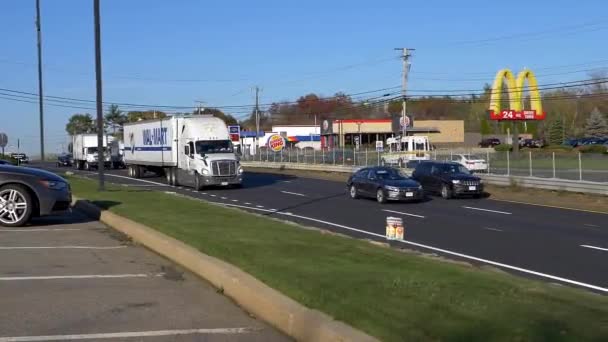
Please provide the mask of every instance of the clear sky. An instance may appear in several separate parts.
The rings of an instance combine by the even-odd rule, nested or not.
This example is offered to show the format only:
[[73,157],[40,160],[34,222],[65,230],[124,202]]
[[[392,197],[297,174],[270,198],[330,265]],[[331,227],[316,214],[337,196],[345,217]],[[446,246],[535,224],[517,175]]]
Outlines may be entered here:
[[[537,72],[540,84],[588,78],[588,69],[608,67],[608,0],[565,1],[561,0],[510,1],[464,0],[307,1],[101,0],[104,101],[168,105],[195,106],[195,100],[205,101],[208,106],[253,104],[252,86],[263,87],[261,102],[291,100],[310,92],[331,96],[336,92],[354,93],[400,85],[401,64],[394,47],[415,47],[408,89],[422,93],[428,90],[481,90],[484,83],[491,83],[497,70],[507,67],[516,72],[526,66]],[[95,100],[93,21],[92,0],[41,0],[45,95]],[[37,93],[35,0],[1,0],[0,5],[0,88]],[[38,104],[6,100],[6,91],[0,91],[0,132],[8,133],[11,146],[21,137],[22,151],[38,154]],[[66,141],[64,128],[69,116],[79,111],[94,114],[94,110],[48,106],[44,108],[47,151],[56,153]],[[240,117],[247,115],[240,109],[232,113]]]

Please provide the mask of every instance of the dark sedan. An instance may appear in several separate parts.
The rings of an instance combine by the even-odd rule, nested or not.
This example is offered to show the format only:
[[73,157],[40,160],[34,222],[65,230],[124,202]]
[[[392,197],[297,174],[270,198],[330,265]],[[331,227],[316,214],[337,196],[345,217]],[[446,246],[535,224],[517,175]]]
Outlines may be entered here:
[[351,198],[367,197],[374,198],[380,203],[384,203],[390,200],[420,200],[424,198],[424,193],[421,185],[417,182],[409,178],[404,176],[396,169],[388,167],[372,167],[359,170],[348,178],[347,185]]
[[73,158],[71,154],[66,154],[58,156],[57,165],[58,167],[65,166],[72,166],[72,158]]
[[427,192],[436,193],[440,194],[443,198],[448,199],[457,196],[468,195],[478,197],[482,195],[484,186],[482,179],[471,174],[469,170],[461,164],[448,162],[428,162],[419,164],[411,176],[420,183]]
[[31,217],[44,216],[65,211],[69,209],[72,199],[70,187],[66,180],[52,173],[38,169],[3,165],[0,165],[0,225],[4,226],[13,227],[21,226],[27,223]]

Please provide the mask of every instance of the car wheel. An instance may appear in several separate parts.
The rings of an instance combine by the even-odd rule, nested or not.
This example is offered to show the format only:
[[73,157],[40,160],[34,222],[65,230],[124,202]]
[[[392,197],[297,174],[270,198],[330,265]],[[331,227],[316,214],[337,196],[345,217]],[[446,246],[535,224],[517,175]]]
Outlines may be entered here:
[[31,197],[27,190],[23,187],[18,185],[8,185],[0,188],[0,225],[10,227],[16,227],[21,226],[28,222],[33,213],[33,202]]
[[447,199],[453,198],[452,197],[452,190],[445,184],[443,184],[441,190],[441,194],[442,198]]
[[200,176],[196,171],[194,174],[194,187],[196,191],[198,191],[202,190],[202,186]]
[[350,197],[353,199],[358,199],[359,197],[357,189],[355,185],[351,185],[349,193],[350,193]]
[[382,204],[385,203],[386,203],[386,198],[383,190],[382,189],[378,189],[376,195],[377,202]]

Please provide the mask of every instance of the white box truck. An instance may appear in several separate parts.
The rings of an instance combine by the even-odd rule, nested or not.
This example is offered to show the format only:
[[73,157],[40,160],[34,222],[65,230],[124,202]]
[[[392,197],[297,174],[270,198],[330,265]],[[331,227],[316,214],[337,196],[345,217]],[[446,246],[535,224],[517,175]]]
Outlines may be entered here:
[[[97,134],[79,134],[72,137],[73,164],[75,168],[81,170],[81,169],[90,170],[97,168],[99,163],[98,156],[98,145]],[[108,141],[113,142],[113,136],[103,136],[104,158],[104,165],[109,167],[111,163],[111,157],[107,150]]]
[[130,177],[139,178],[147,171],[165,175],[169,185],[182,185],[191,186],[199,190],[206,186],[214,185],[227,186],[241,186],[243,177],[243,170],[237,157],[225,122],[218,118],[208,115],[185,115],[156,120],[143,121],[124,124],[124,159]]

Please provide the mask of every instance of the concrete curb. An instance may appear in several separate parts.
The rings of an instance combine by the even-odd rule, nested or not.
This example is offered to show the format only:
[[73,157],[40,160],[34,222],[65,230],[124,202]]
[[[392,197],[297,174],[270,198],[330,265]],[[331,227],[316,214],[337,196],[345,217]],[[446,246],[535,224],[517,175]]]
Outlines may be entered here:
[[122,232],[141,244],[187,269],[210,282],[215,287],[222,290],[224,294],[231,298],[242,307],[298,341],[378,341],[377,339],[336,320],[321,312],[306,307],[266,285],[252,276],[232,265],[203,253],[184,243],[139,223],[102,209],[87,201],[74,197],[73,207],[100,221],[118,231]]

